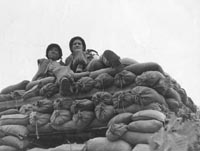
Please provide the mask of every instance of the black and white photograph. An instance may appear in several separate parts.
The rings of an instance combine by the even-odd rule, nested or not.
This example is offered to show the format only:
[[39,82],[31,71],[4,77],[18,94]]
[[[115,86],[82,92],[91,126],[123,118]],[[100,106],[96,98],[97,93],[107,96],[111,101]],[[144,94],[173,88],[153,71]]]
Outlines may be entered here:
[[0,151],[200,151],[200,21],[200,0],[194,0],[17,0],[0,0],[0,48],[1,52],[0,71]]

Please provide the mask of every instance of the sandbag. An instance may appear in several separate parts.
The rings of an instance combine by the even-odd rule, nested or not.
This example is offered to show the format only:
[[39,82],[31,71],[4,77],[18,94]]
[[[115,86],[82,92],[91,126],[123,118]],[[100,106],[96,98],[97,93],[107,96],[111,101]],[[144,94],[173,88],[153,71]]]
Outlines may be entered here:
[[66,110],[70,110],[72,104],[74,100],[73,99],[69,97],[64,97],[66,98],[59,98],[55,100],[54,100],[53,104],[53,108],[56,109],[60,110],[65,109]]
[[130,146],[127,142],[120,140],[118,140],[113,142],[109,141],[106,137],[98,137],[91,139],[87,141],[85,145],[83,150],[81,151],[131,151],[132,149],[131,144]]
[[153,89],[154,89],[160,94],[164,96],[165,96],[167,92],[168,92],[171,87],[171,83],[169,79],[165,78],[163,78],[159,80],[153,87]]
[[0,147],[0,151],[18,151],[18,149],[17,148],[5,145],[1,145]]
[[29,121],[29,119],[28,115],[20,114],[12,114],[8,115],[2,115],[0,119],[0,126],[7,125],[24,125],[24,126],[28,125]]
[[79,130],[82,130],[88,126],[93,120],[95,116],[94,112],[88,111],[83,111],[79,112],[73,115],[72,119],[75,123],[76,124],[76,128]]
[[26,92],[26,90],[14,90],[14,91],[10,93],[13,99],[15,100],[22,99]]
[[188,97],[185,105],[193,111],[191,112],[195,112],[193,113],[197,112],[197,107],[194,103],[192,99],[189,97]]
[[120,139],[120,138],[128,129],[127,130],[127,125],[122,123],[118,123],[120,124],[114,124],[110,125],[106,132],[106,136],[109,141],[115,141],[119,139]]
[[98,104],[95,108],[95,114],[97,119],[102,122],[107,122],[112,118],[114,117],[115,113],[114,107],[111,105],[106,105],[103,103]]
[[131,84],[135,81],[136,75],[133,73],[129,71],[124,70],[121,72],[116,74],[114,78],[114,85],[118,87],[118,88],[122,88]]
[[127,129],[130,131],[136,132],[149,133],[154,133],[160,130],[160,129],[163,125],[163,123],[157,120],[140,120],[138,121],[134,121],[128,124]]
[[113,85],[114,79],[112,76],[107,73],[102,73],[96,77],[95,80],[96,84],[95,82],[95,88],[102,89],[104,89],[109,87]]
[[7,109],[7,110],[0,112],[0,116],[5,115],[15,114],[19,114],[20,112],[16,109]]
[[134,87],[131,91],[131,93],[133,98],[133,102],[134,102],[143,106],[148,105],[151,103],[156,102],[160,104],[162,104],[166,105],[166,103],[164,97],[158,93],[153,89],[145,86],[138,86]]
[[27,127],[20,125],[2,125],[4,126],[0,126],[0,131],[1,131],[6,135],[11,135],[16,137],[20,139],[23,139],[28,136],[29,133]]
[[92,59],[89,63],[86,68],[86,70],[92,72],[90,71],[94,71],[104,68],[104,64],[98,59]]
[[50,121],[52,125],[61,125],[71,120],[72,119],[72,115],[70,111],[66,110],[54,110],[54,111],[50,118]]
[[143,109],[144,108],[140,105],[136,104],[132,104],[124,108],[119,108],[115,109],[115,112],[118,113],[128,113],[126,112],[130,113],[134,113],[133,114]]
[[129,90],[125,91],[119,91],[114,93],[112,98],[113,104],[115,109],[120,108],[124,108],[129,106],[134,103],[135,103],[134,101],[134,97],[131,92],[132,91],[128,91]]
[[143,144],[148,144],[149,140],[154,134],[155,133],[146,133],[134,132],[128,131],[124,133],[125,134],[121,136],[121,139],[132,145]]
[[36,85],[34,86],[30,89],[25,92],[22,97],[23,100],[25,101],[30,98],[34,97],[39,96],[39,91],[41,87],[39,86],[41,85]]
[[135,74],[138,75],[142,74],[143,72],[150,71],[158,71],[162,73],[164,73],[160,65],[156,63],[152,62],[147,62],[145,63],[140,63],[132,64],[128,66],[127,65],[124,69],[128,71],[130,71]]
[[75,121],[71,120],[72,121],[69,121],[61,125],[52,125],[51,123],[51,127],[56,130],[59,131],[66,131],[77,130],[78,129],[77,125]]
[[162,105],[158,103],[154,103],[156,102],[152,103],[148,104],[150,105],[143,106],[141,110],[156,110],[161,112],[161,111],[169,109],[163,105]]
[[14,136],[6,136],[2,138],[0,138],[0,145],[5,145],[10,146],[16,148],[20,150],[23,150],[28,147],[29,143],[29,141],[25,139],[23,140],[21,140]]
[[135,80],[136,85],[141,86],[145,86],[153,88],[158,82],[160,79],[164,79],[165,78],[163,74],[158,71],[147,71],[145,72],[144,72],[140,75],[137,76]]
[[7,94],[15,90],[25,90],[26,86],[29,82],[28,80],[24,80],[16,84],[12,85],[9,86],[1,90],[1,94]]
[[177,91],[172,88],[168,89],[168,90],[165,94],[165,96],[164,94],[165,99],[171,98],[175,100],[179,103],[179,106],[182,104],[180,95],[179,95]]
[[32,112],[29,117],[29,121],[31,125],[40,127],[41,126],[46,124],[50,122],[50,120],[51,114],[45,114],[37,112]]
[[80,144],[72,143],[74,144],[69,143],[71,144],[64,144],[57,146],[53,148],[44,149],[36,147],[35,147],[31,149],[26,150],[28,151],[81,151],[81,150],[84,146],[84,144]]
[[113,104],[112,99],[112,95],[108,92],[96,92],[92,97],[92,99],[91,100],[95,103],[93,104],[97,105],[102,102],[103,103],[107,105],[112,105]]
[[107,127],[107,122],[105,122],[99,121],[96,117],[88,126],[88,128],[96,128],[103,127]]
[[[37,127],[37,133],[42,133],[51,132],[55,131],[52,127],[50,123],[48,123],[39,127]],[[27,126],[28,131],[32,133],[36,133],[36,126],[30,125]]]
[[76,89],[77,93],[80,92],[88,92],[94,88],[95,83],[94,79],[93,79],[89,77],[83,77],[77,81],[76,84]]
[[131,120],[133,121],[144,120],[148,120],[155,119],[162,122],[165,122],[166,118],[166,115],[159,111],[153,110],[144,110],[140,111],[132,115]]
[[54,83],[56,79],[55,77],[44,77],[46,78],[39,79],[35,81],[32,81],[27,84],[25,89],[26,91],[30,90],[33,86],[40,84],[41,87],[49,83]]
[[10,101],[14,99],[13,98],[11,94],[0,94],[0,102]]
[[0,138],[2,138],[6,136],[6,134],[2,131],[0,131]]
[[151,151],[150,146],[147,144],[137,144],[133,149],[132,151]]
[[182,88],[177,89],[179,88],[177,88],[173,88],[179,93],[182,103],[185,104],[187,103],[187,99],[188,97],[186,91]]
[[70,110],[71,112],[75,114],[76,113],[79,111],[94,111],[95,106],[94,105],[94,104],[91,100],[87,99],[84,99],[80,100],[75,100],[72,104]]
[[19,110],[20,113],[23,114],[30,115],[30,114],[33,110],[33,105],[31,104],[24,104],[26,105],[22,105]]
[[59,92],[59,88],[57,84],[55,83],[48,83],[42,87],[41,88],[39,92],[40,97],[41,96],[44,96],[48,98],[52,97],[54,95]]
[[43,100],[39,100],[34,104],[33,109],[33,111],[36,111],[42,113],[52,113],[53,111],[53,102],[51,100],[47,99],[41,99]]
[[133,120],[131,119],[133,114],[131,113],[122,113],[120,114],[119,114],[115,116],[109,121],[108,126],[108,127],[113,124],[117,124],[121,123],[128,124]]
[[166,98],[166,103],[167,103],[170,110],[176,112],[178,111],[179,107],[179,102],[176,100],[172,98]]

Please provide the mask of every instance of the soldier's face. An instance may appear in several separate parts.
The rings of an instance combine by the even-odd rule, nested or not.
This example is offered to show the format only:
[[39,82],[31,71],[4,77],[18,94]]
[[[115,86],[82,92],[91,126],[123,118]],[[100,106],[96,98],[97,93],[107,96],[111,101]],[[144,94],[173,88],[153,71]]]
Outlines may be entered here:
[[51,48],[48,52],[48,58],[54,60],[54,61],[59,59],[60,56],[58,48],[55,47]]
[[83,45],[81,41],[82,40],[77,39],[73,41],[72,48],[73,52],[79,51],[83,51]]

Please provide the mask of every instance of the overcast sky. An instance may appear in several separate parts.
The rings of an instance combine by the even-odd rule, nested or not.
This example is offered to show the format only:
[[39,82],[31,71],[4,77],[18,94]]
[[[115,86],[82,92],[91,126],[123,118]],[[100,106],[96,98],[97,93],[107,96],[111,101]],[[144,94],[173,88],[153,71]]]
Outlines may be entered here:
[[154,61],[161,65],[165,71],[178,81],[197,105],[200,105],[200,97],[199,93],[200,87],[200,29],[200,0],[17,0],[0,0],[0,17],[1,21],[0,28],[0,49],[1,53],[0,66],[1,71],[0,76],[0,89],[10,85],[15,84],[24,80],[31,80],[37,69],[37,59],[45,56],[46,47],[51,43],[58,43],[63,50],[63,58],[70,54],[68,43],[71,38],[78,35],[84,38],[88,48],[92,48],[96,50],[101,54],[104,49],[112,49],[122,57],[127,57],[132,58],[140,62],[145,62]]

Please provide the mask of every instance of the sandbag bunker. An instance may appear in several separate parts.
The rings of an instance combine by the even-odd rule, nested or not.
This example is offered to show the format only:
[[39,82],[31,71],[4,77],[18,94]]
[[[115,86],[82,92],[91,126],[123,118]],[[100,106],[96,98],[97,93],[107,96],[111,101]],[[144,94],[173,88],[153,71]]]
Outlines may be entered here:
[[[44,80],[36,81],[35,84],[30,85],[28,79],[14,85],[6,87],[1,91],[0,98],[0,141],[0,150],[26,150],[38,146],[34,144],[34,140],[40,140],[46,133],[50,139],[54,135],[65,134],[65,142],[60,142],[60,146],[63,143],[72,143],[77,140],[70,140],[69,136],[75,136],[85,132],[89,134],[83,139],[81,143],[85,143],[83,151],[130,151],[136,149],[136,145],[147,144],[153,135],[166,125],[166,121],[170,113],[174,113],[178,117],[183,115],[186,116],[191,113],[195,113],[197,108],[191,99],[177,81],[173,79],[167,74],[163,74],[158,71],[154,71],[148,70],[141,73],[140,72],[134,73],[130,65],[122,71],[114,74],[108,70],[97,70],[92,76],[79,78],[76,82],[76,92],[69,96],[61,96],[53,78],[52,77]],[[99,132],[103,129],[102,133],[97,133],[94,135],[88,132]],[[39,83],[41,89],[36,89]],[[57,145],[51,142],[51,147]],[[34,88],[36,91],[29,91]],[[148,147],[141,146],[148,150]]]

